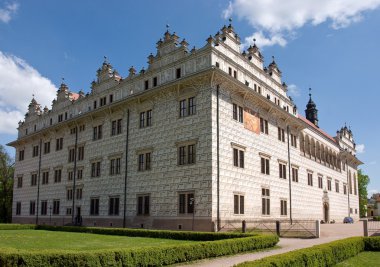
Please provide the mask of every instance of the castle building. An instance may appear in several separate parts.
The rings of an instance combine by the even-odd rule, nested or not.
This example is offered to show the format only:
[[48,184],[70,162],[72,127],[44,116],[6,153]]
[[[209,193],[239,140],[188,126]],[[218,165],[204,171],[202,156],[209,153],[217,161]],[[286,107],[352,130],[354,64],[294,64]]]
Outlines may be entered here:
[[157,53],[148,55],[148,68],[138,71],[132,66],[127,77],[122,77],[106,59],[100,68],[88,94],[71,92],[66,84],[62,83],[50,110],[41,107],[33,97],[24,121],[19,123],[17,140],[8,144],[16,149],[13,222],[18,223],[61,224],[78,223],[88,226],[115,226],[212,231],[220,229],[229,221],[250,220],[295,220],[306,219],[342,222],[344,217],[350,216],[358,220],[358,204],[357,167],[362,163],[355,155],[355,145],[351,130],[345,126],[332,137],[319,128],[317,107],[311,96],[306,108],[306,117],[302,116],[287,93],[287,86],[282,80],[282,73],[274,60],[265,68],[262,54],[256,44],[244,51],[240,50],[240,40],[231,24],[208,38],[204,47],[189,49],[185,38],[181,42],[177,34],[167,31],[157,43]]

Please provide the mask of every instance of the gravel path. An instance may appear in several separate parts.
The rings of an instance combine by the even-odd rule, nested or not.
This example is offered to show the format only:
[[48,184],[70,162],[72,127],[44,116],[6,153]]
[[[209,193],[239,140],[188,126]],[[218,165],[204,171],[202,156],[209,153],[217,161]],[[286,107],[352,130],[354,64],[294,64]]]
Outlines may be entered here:
[[202,260],[177,266],[191,266],[214,267],[228,267],[242,262],[255,260],[269,256],[283,253],[320,244],[327,243],[332,241],[354,236],[363,236],[363,229],[362,222],[358,222],[354,224],[337,224],[321,225],[321,237],[313,239],[280,238],[278,245],[281,248],[266,251],[262,251],[254,253],[238,254],[238,255],[222,257],[211,259]]

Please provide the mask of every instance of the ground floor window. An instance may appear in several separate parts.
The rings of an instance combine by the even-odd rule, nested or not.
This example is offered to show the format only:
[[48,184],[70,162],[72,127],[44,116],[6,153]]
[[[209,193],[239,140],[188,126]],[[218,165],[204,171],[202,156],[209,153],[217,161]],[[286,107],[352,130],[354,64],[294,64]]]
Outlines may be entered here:
[[182,214],[192,214],[194,211],[195,200],[193,192],[188,192],[184,193],[179,193],[179,213]]
[[239,194],[235,194],[234,197],[234,214],[244,214],[244,195]]
[[55,215],[59,215],[60,207],[60,200],[54,200],[53,203],[53,214]]
[[270,190],[267,188],[262,188],[262,215],[270,215]]
[[287,200],[282,200],[280,201],[281,211],[281,215],[287,215]]
[[109,200],[109,215],[119,215],[119,197],[110,197]]
[[99,215],[99,198],[91,198],[90,207],[90,215]]
[[48,201],[45,200],[41,201],[41,215],[47,215],[47,202]]
[[17,202],[16,205],[16,215],[21,215],[21,202]]
[[139,195],[137,198],[137,215],[149,215],[150,213],[150,195]]

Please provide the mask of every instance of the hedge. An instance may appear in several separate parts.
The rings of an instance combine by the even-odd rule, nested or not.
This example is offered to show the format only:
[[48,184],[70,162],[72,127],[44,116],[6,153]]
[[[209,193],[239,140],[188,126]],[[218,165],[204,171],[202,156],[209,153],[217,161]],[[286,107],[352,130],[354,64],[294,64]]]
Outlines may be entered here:
[[36,227],[35,225],[29,224],[0,224],[0,230],[14,230],[31,229],[35,229]]
[[239,238],[235,238],[213,241],[199,242],[192,244],[186,244],[182,245],[126,249],[106,249],[97,251],[75,252],[44,250],[34,252],[22,251],[14,249],[0,250],[0,266],[99,266],[161,266],[207,258],[234,254],[249,251],[271,247],[275,246],[279,240],[277,236],[273,235],[259,235]]
[[258,260],[249,262],[245,262],[236,266],[243,267],[254,267],[258,266],[263,267],[285,267],[323,266],[335,266],[336,264],[356,255],[361,252],[366,251],[380,251],[380,237],[354,237],[336,241],[334,241],[329,243],[306,248],[268,257]]
[[380,216],[374,216],[373,219],[373,221],[380,221]]
[[160,230],[133,229],[125,228],[111,228],[89,227],[63,226],[55,226],[39,225],[34,229],[41,230],[58,231],[75,232],[88,233],[108,235],[114,235],[136,237],[144,237],[159,238],[181,240],[206,241],[212,241],[225,239],[245,237],[250,237],[254,234],[244,233],[237,233],[225,232],[221,233],[209,232],[178,231]]

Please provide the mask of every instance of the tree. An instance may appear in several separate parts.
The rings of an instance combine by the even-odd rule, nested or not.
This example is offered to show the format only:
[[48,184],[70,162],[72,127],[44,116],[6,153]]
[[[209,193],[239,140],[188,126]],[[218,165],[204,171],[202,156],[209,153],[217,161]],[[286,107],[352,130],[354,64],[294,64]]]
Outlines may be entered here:
[[0,145],[0,222],[7,223],[11,222],[12,216],[12,200],[13,196],[14,168],[14,163],[12,159],[8,154],[2,145]]
[[360,217],[365,217],[366,215],[366,208],[368,200],[367,199],[367,185],[369,184],[370,180],[369,176],[364,174],[363,174],[361,169],[359,169],[357,175],[358,175],[358,179],[359,199],[359,203]]

